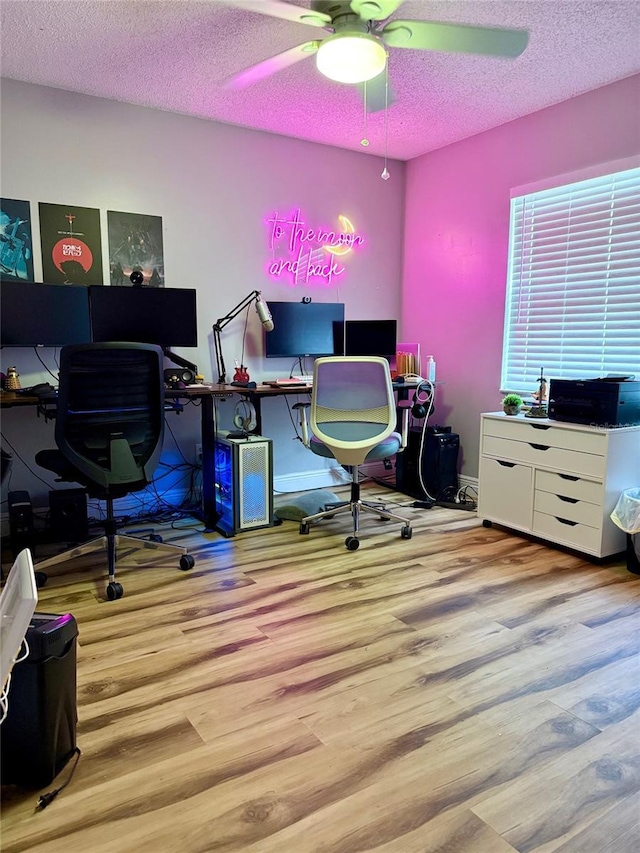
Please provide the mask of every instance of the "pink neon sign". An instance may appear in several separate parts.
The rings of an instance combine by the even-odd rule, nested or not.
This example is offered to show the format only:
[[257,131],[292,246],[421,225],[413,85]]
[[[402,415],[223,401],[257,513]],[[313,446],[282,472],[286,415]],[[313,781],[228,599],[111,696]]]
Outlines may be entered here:
[[338,216],[342,230],[338,231],[319,227],[309,227],[303,219],[299,209],[287,217],[280,217],[276,211],[267,221],[269,228],[269,246],[272,256],[268,263],[268,272],[275,279],[289,274],[294,285],[304,285],[318,280],[327,285],[331,285],[333,279],[343,274],[346,268],[338,261],[353,250],[355,246],[362,245],[364,241],[363,237],[356,233],[351,221],[344,215]]

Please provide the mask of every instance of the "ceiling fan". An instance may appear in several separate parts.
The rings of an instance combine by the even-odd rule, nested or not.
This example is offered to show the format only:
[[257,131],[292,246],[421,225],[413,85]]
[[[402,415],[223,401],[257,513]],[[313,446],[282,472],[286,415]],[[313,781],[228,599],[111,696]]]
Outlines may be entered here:
[[506,57],[518,57],[528,44],[528,31],[419,20],[387,20],[399,7],[404,0],[312,0],[308,8],[280,0],[233,0],[233,6],[273,17],[289,20],[327,30],[329,35],[303,43],[243,70],[227,80],[225,85],[230,88],[245,88],[312,55],[316,56],[317,69],[326,77],[342,83],[361,84],[367,110],[373,113],[389,104],[388,83],[386,79],[387,48],[404,48],[416,50],[479,54]]

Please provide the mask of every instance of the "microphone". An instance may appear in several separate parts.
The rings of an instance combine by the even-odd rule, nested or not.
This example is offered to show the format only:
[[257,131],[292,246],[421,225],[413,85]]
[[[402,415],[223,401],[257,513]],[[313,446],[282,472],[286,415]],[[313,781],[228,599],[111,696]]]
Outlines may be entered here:
[[256,303],[256,311],[264,329],[268,332],[272,331],[274,328],[274,323],[266,302],[262,298],[259,294]]

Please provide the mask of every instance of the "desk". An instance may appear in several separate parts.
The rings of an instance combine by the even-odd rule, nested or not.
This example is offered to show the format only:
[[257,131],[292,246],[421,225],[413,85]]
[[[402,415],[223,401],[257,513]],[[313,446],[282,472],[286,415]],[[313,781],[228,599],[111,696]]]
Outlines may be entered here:
[[216,429],[214,399],[236,394],[246,397],[254,406],[256,413],[256,434],[262,435],[262,421],[261,400],[266,397],[287,396],[311,393],[311,386],[283,387],[276,387],[260,385],[255,388],[245,388],[237,386],[215,384],[191,387],[178,390],[165,390],[166,399],[185,400],[199,400],[201,407],[202,471],[202,518],[208,528],[215,529],[220,517],[217,507],[215,484],[215,439]]
[[[165,399],[176,401],[198,400],[201,408],[202,472],[202,519],[207,528],[215,529],[220,516],[217,507],[215,483],[215,443],[216,425],[214,399],[239,394],[249,399],[255,407],[257,418],[256,434],[261,434],[262,426],[261,400],[265,397],[284,396],[300,394],[310,395],[311,387],[283,387],[259,386],[255,389],[226,385],[201,385],[178,390],[165,390]],[[36,407],[48,417],[55,417],[55,401],[47,401],[46,407],[37,397],[24,395],[9,391],[1,391],[0,400],[0,408],[27,407]]]
[[[215,384],[211,385],[194,386],[177,390],[165,389],[165,398],[169,400],[199,400],[201,408],[202,470],[202,519],[208,529],[216,529],[220,514],[217,509],[215,482],[215,443],[216,425],[214,399],[237,394],[246,398],[253,404],[256,412],[256,434],[262,435],[262,414],[261,403],[264,398],[272,397],[310,395],[313,386],[273,386],[259,385],[255,388],[247,388],[236,386]],[[2,408],[16,406],[39,406],[38,398],[3,391],[0,400]],[[398,393],[400,399],[407,399],[408,391],[415,388],[415,384],[400,384],[394,382],[394,388]]]
[[13,391],[2,390],[0,393],[0,408],[9,408],[18,406],[33,405],[38,405],[38,398],[34,396],[30,396],[19,394]]

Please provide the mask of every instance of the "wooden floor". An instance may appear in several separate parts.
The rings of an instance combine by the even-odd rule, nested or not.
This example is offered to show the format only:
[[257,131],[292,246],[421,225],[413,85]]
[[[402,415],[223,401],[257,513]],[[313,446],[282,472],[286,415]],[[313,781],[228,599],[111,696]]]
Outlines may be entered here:
[[[628,573],[622,561],[601,566],[493,528],[485,530],[472,512],[408,509],[415,530],[411,540],[401,540],[398,524],[364,520],[360,550],[348,553],[343,544],[348,520],[325,521],[303,537],[294,522],[229,538],[195,532],[176,534],[197,555],[196,567],[186,574],[142,549],[120,560],[124,599],[106,602],[100,557],[85,558],[58,568],[40,594],[39,611],[73,614],[78,622],[78,743],[83,753],[71,783],[44,812],[33,812],[39,792],[3,788],[2,851],[107,853],[241,851],[248,853],[552,853],[636,853],[640,847],[640,578]],[[404,497],[384,490],[386,500],[407,502]]]

